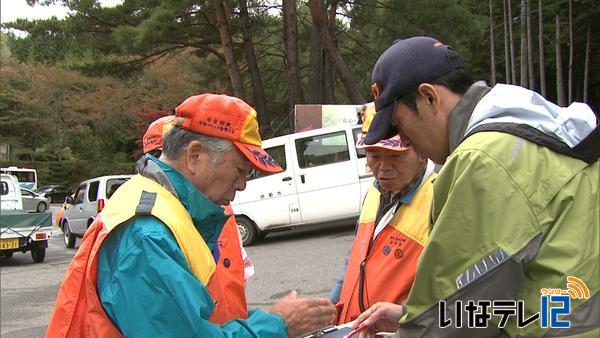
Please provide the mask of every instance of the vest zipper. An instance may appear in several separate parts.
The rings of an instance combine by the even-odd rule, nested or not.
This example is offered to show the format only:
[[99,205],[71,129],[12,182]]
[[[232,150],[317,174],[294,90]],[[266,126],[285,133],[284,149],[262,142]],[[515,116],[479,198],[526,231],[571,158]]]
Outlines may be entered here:
[[373,238],[376,226],[374,223],[373,229],[371,235],[369,239],[369,244],[364,258],[360,264],[359,273],[359,296],[358,294],[359,308],[361,313],[365,311],[366,307],[364,302],[364,298],[366,275],[366,262],[368,258],[374,243]]
[[[365,256],[362,261],[360,265],[359,274],[359,294],[358,296],[359,308],[362,314],[366,309],[364,298],[366,275],[366,262],[369,256],[373,246],[374,242],[373,236],[374,237],[377,224],[380,220],[380,217],[376,217],[369,240],[369,244]],[[381,211],[382,204],[380,199],[377,213],[379,214]],[[395,208],[395,212],[400,204],[400,200],[391,208]]]

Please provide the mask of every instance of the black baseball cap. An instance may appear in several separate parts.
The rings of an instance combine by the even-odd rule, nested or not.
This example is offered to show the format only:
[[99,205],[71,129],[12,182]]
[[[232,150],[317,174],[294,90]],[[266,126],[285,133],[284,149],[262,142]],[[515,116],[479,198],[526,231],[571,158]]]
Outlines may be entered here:
[[396,100],[403,97],[411,92],[421,84],[431,82],[457,68],[464,68],[464,60],[452,46],[446,45],[431,37],[418,36],[396,41],[379,57],[372,71],[372,88],[376,111],[375,116],[367,135],[364,139],[364,143],[368,145],[374,144],[383,139],[389,138],[397,133],[396,129],[391,124]]

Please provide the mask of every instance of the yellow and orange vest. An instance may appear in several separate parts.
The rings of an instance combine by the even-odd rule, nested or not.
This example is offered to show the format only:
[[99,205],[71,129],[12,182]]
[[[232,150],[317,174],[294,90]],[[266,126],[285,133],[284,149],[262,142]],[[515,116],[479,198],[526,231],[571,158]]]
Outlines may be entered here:
[[184,206],[166,189],[154,181],[137,174],[115,193],[105,208],[88,229],[76,254],[68,268],[60,288],[46,334],[47,337],[122,337],[121,333],[112,323],[102,307],[97,291],[97,255],[104,240],[116,227],[132,219],[136,214],[137,205],[143,193],[156,193],[156,198],[150,214],[165,223],[173,234],[194,276],[206,286],[215,303],[215,307],[209,321],[220,325],[234,318],[247,319],[247,309],[244,285],[244,270],[241,255],[239,237],[234,217],[230,217],[225,224],[219,240],[221,254],[217,263],[205,242],[194,226],[191,218]]
[[428,221],[433,192],[432,181],[436,174],[431,174],[418,190],[410,203],[401,205],[396,211],[394,216],[381,232],[372,240],[376,226],[375,221],[380,201],[381,194],[375,187],[371,187],[364,201],[355,238],[349,255],[346,272],[337,307],[341,308],[338,324],[346,323],[355,319],[366,309],[378,302],[389,302],[401,304],[405,301],[412,286],[416,271],[418,259],[428,238]]

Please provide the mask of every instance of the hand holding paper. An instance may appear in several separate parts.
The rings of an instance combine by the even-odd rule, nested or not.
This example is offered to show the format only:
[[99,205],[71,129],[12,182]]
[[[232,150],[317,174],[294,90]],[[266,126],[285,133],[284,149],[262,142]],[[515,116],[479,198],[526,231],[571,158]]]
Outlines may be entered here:
[[401,305],[385,302],[381,302],[375,304],[364,312],[352,323],[351,328],[356,329],[360,328],[361,332],[359,338],[370,338],[375,337],[376,332],[396,332],[398,329],[398,323],[403,314],[403,309]]

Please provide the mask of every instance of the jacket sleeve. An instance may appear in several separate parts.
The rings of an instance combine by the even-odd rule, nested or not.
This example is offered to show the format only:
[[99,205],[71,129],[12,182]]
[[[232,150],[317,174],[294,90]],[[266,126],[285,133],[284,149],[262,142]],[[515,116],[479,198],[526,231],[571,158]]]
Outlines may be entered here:
[[491,323],[488,329],[468,330],[466,314],[462,316],[462,328],[456,328],[453,320],[451,327],[440,328],[440,301],[446,301],[444,320],[454,316],[455,302],[461,300],[465,306],[469,300],[516,300],[524,278],[523,266],[534,257],[540,245],[541,235],[538,222],[529,205],[526,196],[517,186],[502,165],[481,151],[465,151],[452,155],[438,176],[434,186],[434,197],[431,212],[431,231],[429,240],[421,256],[413,287],[406,303],[406,314],[400,322],[400,333],[415,337],[445,335],[466,337],[475,336],[479,337],[496,336],[500,333],[497,326]]
[[140,218],[131,223],[126,231],[113,234],[107,238],[100,251],[98,270],[98,290],[102,305],[111,319],[126,337],[280,337],[287,336],[287,327],[281,317],[260,311],[251,311],[247,320],[232,320],[220,326],[208,321],[214,306],[213,301],[205,286],[192,274],[187,263],[174,238],[166,227],[155,218]]
[[349,251],[344,260],[343,268],[339,278],[336,279],[332,288],[329,294],[329,298],[331,302],[335,304],[339,301],[340,295],[344,280],[347,268],[349,256]]

